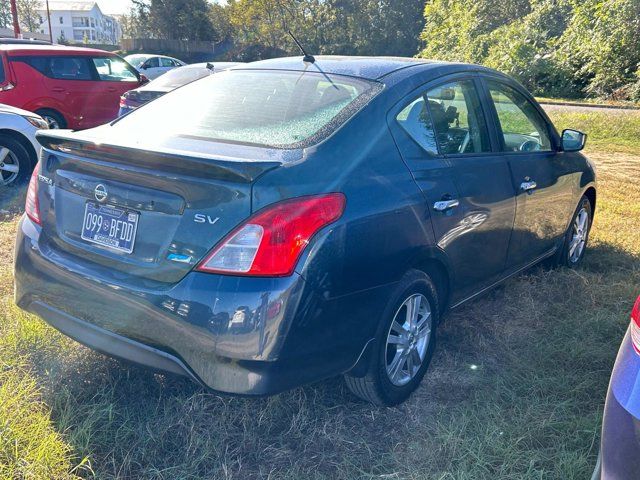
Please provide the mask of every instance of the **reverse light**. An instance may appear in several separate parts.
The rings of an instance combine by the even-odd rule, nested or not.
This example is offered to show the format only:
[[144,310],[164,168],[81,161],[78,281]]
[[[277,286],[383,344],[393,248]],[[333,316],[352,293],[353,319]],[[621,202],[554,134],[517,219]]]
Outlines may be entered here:
[[209,255],[198,265],[197,270],[205,272],[239,275],[262,276],[287,276],[292,273],[300,256],[314,234],[324,227],[340,218],[344,210],[346,199],[340,192],[321,195],[302,197],[284,201],[269,206],[258,212],[233,231],[215,247]]
[[38,163],[34,169],[29,182],[25,205],[25,214],[35,223],[41,226],[41,220],[38,196],[38,177],[40,169],[40,164]]
[[636,352],[640,355],[640,295],[636,300],[636,301],[632,310],[631,315],[630,333],[633,346]]

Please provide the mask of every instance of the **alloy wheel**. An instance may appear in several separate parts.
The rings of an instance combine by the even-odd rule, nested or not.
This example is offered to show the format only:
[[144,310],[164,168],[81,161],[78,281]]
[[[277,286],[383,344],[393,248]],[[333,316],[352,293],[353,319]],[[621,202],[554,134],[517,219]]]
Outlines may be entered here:
[[0,147],[0,185],[9,185],[17,179],[20,171],[20,163],[15,153],[6,147]]
[[430,340],[432,328],[432,321],[431,308],[429,302],[423,294],[414,294],[405,300],[396,313],[387,336],[386,345],[386,371],[389,379],[393,385],[402,386],[410,382],[417,374],[425,358]]
[[572,228],[572,237],[570,241],[568,250],[569,260],[572,263],[576,263],[581,257],[582,253],[583,253],[587,238],[589,226],[589,214],[586,208],[582,207],[576,216]]
[[51,116],[45,114],[45,115],[42,116],[45,121],[47,122],[50,129],[60,129],[60,125],[57,119]]

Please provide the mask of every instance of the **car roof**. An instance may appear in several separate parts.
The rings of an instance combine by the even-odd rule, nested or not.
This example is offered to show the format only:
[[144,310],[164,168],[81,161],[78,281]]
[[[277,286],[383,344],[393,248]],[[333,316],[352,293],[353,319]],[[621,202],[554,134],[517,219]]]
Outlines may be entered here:
[[213,65],[214,69],[225,69],[233,67],[240,65],[246,65],[241,62],[218,62],[212,61],[210,62],[206,62],[190,64],[185,65],[180,69],[205,68],[209,68],[207,67],[209,64]]
[[115,54],[103,50],[81,47],[72,47],[60,45],[44,45],[22,44],[2,44],[0,47],[0,51],[4,51],[11,55],[40,55],[44,54],[55,55],[89,55],[112,56]]
[[162,58],[168,58],[176,60],[180,60],[176,58],[164,55],[154,54],[139,53],[135,53],[133,54],[128,55],[124,58],[129,57],[140,57],[155,58],[153,57]]
[[320,56],[315,56],[315,63],[307,66],[300,56],[279,58],[259,61],[244,65],[242,69],[260,69],[293,70],[297,71],[304,70],[312,71],[314,70],[329,74],[339,74],[376,80],[399,70],[414,66],[435,64],[439,65],[447,63],[417,58],[399,57],[375,57],[353,56]]

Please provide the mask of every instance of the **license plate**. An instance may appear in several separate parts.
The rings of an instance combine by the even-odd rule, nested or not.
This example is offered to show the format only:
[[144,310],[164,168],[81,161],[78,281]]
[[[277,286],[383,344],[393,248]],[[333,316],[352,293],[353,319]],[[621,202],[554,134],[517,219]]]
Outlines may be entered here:
[[139,215],[138,213],[119,208],[106,205],[99,205],[92,202],[86,202],[81,239],[122,252],[129,253],[133,253]]

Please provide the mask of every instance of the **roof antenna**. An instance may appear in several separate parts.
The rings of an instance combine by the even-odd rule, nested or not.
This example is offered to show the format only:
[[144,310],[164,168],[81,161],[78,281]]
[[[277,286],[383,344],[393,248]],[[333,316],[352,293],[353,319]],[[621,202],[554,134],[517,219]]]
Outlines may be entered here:
[[315,57],[307,53],[302,45],[296,38],[291,31],[287,31],[287,32],[291,37],[294,41],[304,56],[303,58],[303,62],[312,64],[315,63]]

